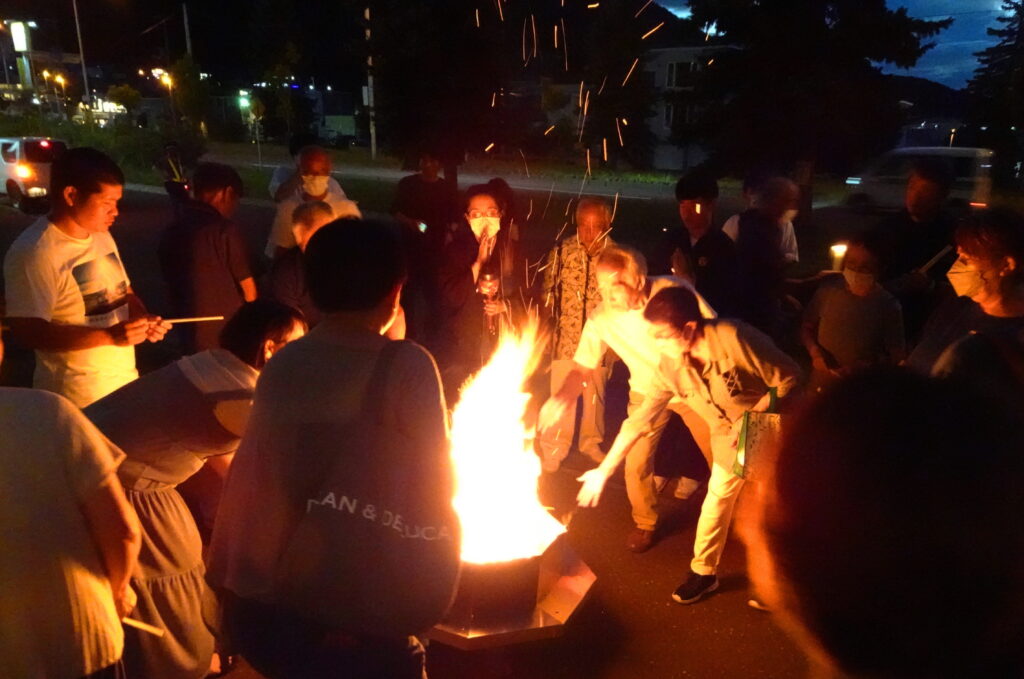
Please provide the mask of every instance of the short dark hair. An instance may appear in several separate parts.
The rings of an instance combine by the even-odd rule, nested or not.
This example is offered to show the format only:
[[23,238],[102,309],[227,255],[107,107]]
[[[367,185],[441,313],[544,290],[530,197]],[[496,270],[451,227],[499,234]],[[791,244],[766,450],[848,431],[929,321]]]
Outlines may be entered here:
[[89,147],[77,147],[69,150],[58,156],[51,165],[50,174],[50,195],[59,198],[67,187],[73,187],[85,197],[100,192],[102,184],[122,186],[125,184],[125,177],[118,165],[108,156],[99,150]]
[[463,211],[468,210],[469,203],[474,198],[478,196],[485,195],[493,199],[500,209],[504,209],[502,203],[502,199],[495,187],[490,183],[486,184],[479,184],[468,187],[465,192],[463,198]]
[[939,187],[944,196],[948,194],[951,189],[954,178],[950,163],[939,157],[923,157],[915,160],[911,167],[911,173]]
[[644,317],[651,322],[666,323],[677,330],[682,330],[687,323],[694,322],[701,322],[703,318],[697,298],[692,291],[685,287],[673,286],[661,290],[650,299],[644,311]]
[[988,260],[1011,256],[1018,263],[1013,275],[1017,281],[1024,279],[1024,219],[1017,213],[1005,208],[991,208],[974,212],[961,222],[955,232],[955,240],[958,246],[970,255]]
[[847,242],[848,246],[857,246],[862,248],[874,257],[879,271],[886,271],[893,256],[887,235],[880,229],[868,229],[855,234]]
[[823,652],[844,676],[931,677],[1018,676],[1024,664],[1024,529],[1020,519],[1024,509],[1024,459],[1021,433],[1013,411],[965,383],[931,379],[897,367],[868,370],[833,384],[787,423],[772,475],[765,484],[747,534],[752,572],[783,621],[807,647]]
[[263,346],[268,339],[276,343],[283,342],[299,324],[304,330],[308,327],[302,312],[286,304],[270,299],[259,299],[242,305],[227,322],[219,334],[219,345],[253,368],[260,369],[265,364]]
[[238,196],[242,196],[244,192],[243,182],[238,172],[233,168],[225,164],[210,162],[203,162],[196,167],[192,179],[194,195],[200,199],[208,195],[229,188],[233,189]]
[[308,289],[314,305],[324,313],[343,311],[367,311],[378,305],[396,285],[404,281],[407,276],[406,258],[399,229],[395,223],[379,220],[339,219],[321,228],[310,240],[303,256]]
[[718,183],[714,176],[705,170],[699,169],[692,171],[680,178],[675,187],[675,194],[677,202],[681,202],[685,200],[710,201],[716,200],[719,196],[719,188]]

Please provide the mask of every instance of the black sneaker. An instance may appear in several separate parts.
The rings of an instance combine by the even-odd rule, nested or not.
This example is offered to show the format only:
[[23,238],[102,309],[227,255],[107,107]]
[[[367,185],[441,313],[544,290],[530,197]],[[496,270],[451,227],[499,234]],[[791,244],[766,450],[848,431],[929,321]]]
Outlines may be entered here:
[[717,589],[719,584],[717,577],[714,575],[700,575],[691,571],[686,580],[672,593],[672,599],[678,603],[683,604],[691,604],[696,602],[706,595]]

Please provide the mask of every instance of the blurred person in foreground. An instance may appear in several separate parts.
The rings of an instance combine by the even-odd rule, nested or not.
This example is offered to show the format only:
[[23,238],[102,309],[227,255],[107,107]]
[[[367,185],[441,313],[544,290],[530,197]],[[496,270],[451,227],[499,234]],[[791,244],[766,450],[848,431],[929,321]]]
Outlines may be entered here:
[[[126,454],[117,474],[141,523],[143,546],[130,583],[138,596],[137,617],[166,629],[163,638],[133,629],[126,631],[124,662],[128,675],[156,679],[201,679],[210,671],[218,613],[213,595],[205,582],[200,532],[176,487],[209,465],[221,480],[225,477],[246,426],[257,377],[269,358],[290,341],[302,336],[307,327],[298,310],[270,300],[260,300],[242,305],[221,331],[220,347],[191,355],[142,377],[85,408],[85,416]],[[207,499],[215,512],[216,496]]]
[[[538,420],[538,434],[542,440],[547,437],[559,438],[558,428],[592,376],[600,368],[609,348],[623,360],[630,373],[628,413],[632,415],[652,396],[660,357],[659,347],[650,332],[650,323],[644,318],[644,309],[650,299],[663,289],[681,286],[692,291],[692,283],[672,277],[647,277],[645,261],[640,253],[623,246],[607,246],[598,258],[596,274],[601,301],[594,313],[587,318],[573,361],[560,389],[547,400],[541,409]],[[655,542],[659,516],[658,483],[655,476],[654,460],[659,441],[668,423],[670,412],[663,408],[650,424],[648,432],[621,451],[625,458],[624,478],[635,528],[627,535],[626,548],[634,552],[646,552]],[[706,460],[711,458],[708,428],[703,419],[683,404],[677,402],[671,410],[680,416]],[[675,495],[683,500],[694,494],[700,483],[695,479],[681,479]],[[703,317],[713,318],[716,314],[698,294],[698,303]]]
[[691,605],[718,588],[717,568],[724,550],[734,507],[745,481],[734,473],[738,440],[746,411],[766,412],[772,400],[772,388],[783,401],[794,398],[801,379],[799,367],[763,333],[741,322],[725,319],[704,319],[694,292],[680,287],[662,289],[648,303],[644,311],[652,338],[660,349],[660,360],[651,388],[640,407],[630,413],[605,460],[596,469],[586,472],[578,479],[583,482],[578,498],[580,506],[596,506],[607,481],[636,441],[648,433],[675,398],[698,415],[710,432],[710,455],[707,460],[711,473],[706,496],[700,511],[692,560],[686,578],[672,594],[673,601]]
[[1024,460],[1019,413],[967,382],[931,379],[899,368],[879,368],[839,381],[805,406],[784,431],[774,478],[759,486],[749,513],[739,525],[748,548],[749,571],[760,596],[811,660],[813,677],[909,678],[1020,677],[1024,672],[1024,502]]
[[[0,388],[0,555],[0,671],[5,677],[59,679],[120,679],[124,676],[121,661],[124,645],[121,617],[130,614],[135,602],[128,578],[135,567],[141,540],[139,522],[115,474],[123,456],[66,398],[41,390]],[[0,362],[4,353],[0,340]]]
[[[208,580],[222,595],[226,634],[252,666],[266,677],[308,679],[339,676],[423,679],[423,647],[415,636],[425,628],[380,633],[378,626],[397,598],[416,599],[421,588],[440,592],[450,602],[458,572],[458,526],[451,507],[453,476],[448,450],[447,410],[437,369],[429,353],[412,342],[391,342],[383,336],[397,316],[406,267],[397,225],[349,219],[320,228],[307,245],[305,259],[310,295],[324,317],[308,335],[284,347],[264,369],[257,386],[251,418],[225,486],[209,556]],[[296,591],[313,598],[345,588],[350,577],[373,580],[389,554],[356,543],[334,550],[295,554],[290,548],[298,528],[311,513],[311,501],[323,509],[329,500],[321,494],[326,476],[340,484],[339,495],[355,479],[337,478],[355,465],[385,481],[417,474],[402,486],[405,497],[422,498],[442,507],[454,530],[429,538],[448,556],[443,565],[410,563],[401,576],[354,594],[352,604],[335,610],[330,622],[293,603]],[[385,425],[409,442],[404,451],[388,451],[389,456],[406,455],[402,465],[384,465],[365,451],[352,449],[350,427],[367,424],[367,408],[381,418],[373,432]],[[386,507],[359,505],[360,514],[344,510],[346,500],[367,500],[343,497],[332,526],[359,526],[370,541],[399,528],[384,522]],[[289,575],[286,564],[293,563],[302,573]],[[338,500],[330,492],[330,512]],[[353,622],[352,610],[362,611]]]
[[249,250],[238,224],[233,219],[243,193],[242,179],[235,169],[219,163],[202,163],[196,168],[192,181],[194,198],[185,202],[174,221],[163,230],[158,249],[161,269],[173,315],[177,317],[222,316],[226,320],[186,324],[175,329],[183,343],[183,353],[189,354],[218,347],[218,335],[227,321],[243,303],[256,300],[257,291],[251,268]]
[[64,153],[52,164],[50,194],[52,201],[51,212],[24,230],[12,244],[4,259],[7,319],[13,336],[20,344],[35,351],[36,365],[32,386],[61,394],[82,408],[138,377],[135,361],[135,345],[161,341],[171,326],[147,311],[143,303],[134,293],[110,229],[119,213],[117,205],[123,194],[124,175],[113,160],[96,149],[81,146]]
[[356,203],[348,198],[340,188],[336,191],[332,189],[330,183],[333,166],[332,158],[328,151],[318,146],[306,146],[297,155],[297,173],[300,181],[290,194],[278,201],[277,210],[271,228],[265,252],[267,257],[273,260],[289,249],[297,247],[292,229],[294,211],[300,205],[307,202],[326,202],[331,208],[335,218],[353,217],[360,218],[361,213]]
[[1003,209],[978,211],[965,220],[956,230],[957,258],[946,275],[957,296],[948,299],[936,309],[926,324],[920,341],[908,356],[907,365],[925,374],[934,370],[946,351],[958,351],[957,344],[966,339],[968,345],[979,342],[988,343],[992,352],[1011,355],[1024,353],[1024,220],[1019,214]]
[[[595,311],[601,299],[597,277],[597,260],[606,247],[615,245],[609,236],[611,228],[611,210],[607,202],[599,198],[583,197],[577,205],[575,216],[577,232],[560,240],[549,253],[545,264],[542,294],[544,307],[550,311],[553,323],[552,354],[550,373],[551,394],[559,392],[573,366],[573,361],[586,321]],[[611,372],[612,362],[606,354],[583,387],[578,449],[596,463],[604,457],[603,444],[605,427],[605,386]],[[549,472],[556,471],[568,454],[574,435],[577,407],[575,403],[565,411],[560,422],[538,438],[543,468]]]

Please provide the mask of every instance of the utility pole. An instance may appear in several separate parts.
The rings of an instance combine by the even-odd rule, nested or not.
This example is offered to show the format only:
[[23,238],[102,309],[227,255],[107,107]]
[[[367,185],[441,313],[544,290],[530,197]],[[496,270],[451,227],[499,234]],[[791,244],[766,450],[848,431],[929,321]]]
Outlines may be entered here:
[[365,36],[368,50],[367,63],[367,102],[369,126],[371,154],[371,159],[376,160],[377,156],[377,141],[374,96],[373,61],[370,49],[371,35],[370,23],[371,17],[370,7],[366,7],[364,13],[364,18],[366,22]]
[[187,55],[192,56],[192,47],[187,9],[187,5],[183,1],[182,7],[186,48]]
[[72,0],[77,35],[79,48],[83,79],[83,102],[89,105],[91,98],[87,70],[84,55],[84,51],[81,32],[79,16],[77,5],[77,0]]

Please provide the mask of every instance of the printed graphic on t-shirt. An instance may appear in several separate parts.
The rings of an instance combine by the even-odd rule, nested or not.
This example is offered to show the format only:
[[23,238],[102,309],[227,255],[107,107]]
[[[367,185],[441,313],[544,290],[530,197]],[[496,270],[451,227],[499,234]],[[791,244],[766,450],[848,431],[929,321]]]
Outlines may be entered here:
[[72,270],[72,274],[77,284],[83,299],[86,321],[89,325],[104,325],[109,321],[112,313],[127,303],[128,286],[123,271],[122,265],[116,252],[111,252],[106,255],[77,265]]

